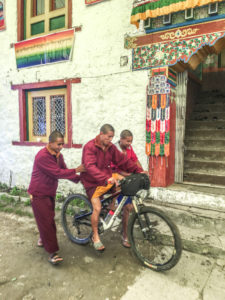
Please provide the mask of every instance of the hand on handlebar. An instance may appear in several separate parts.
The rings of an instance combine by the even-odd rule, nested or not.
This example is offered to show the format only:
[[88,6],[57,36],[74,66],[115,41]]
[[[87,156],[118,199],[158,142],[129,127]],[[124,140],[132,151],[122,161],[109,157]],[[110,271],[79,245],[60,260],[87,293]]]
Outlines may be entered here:
[[112,177],[108,179],[107,182],[109,184],[116,185],[114,186],[119,186],[119,184],[118,180]]

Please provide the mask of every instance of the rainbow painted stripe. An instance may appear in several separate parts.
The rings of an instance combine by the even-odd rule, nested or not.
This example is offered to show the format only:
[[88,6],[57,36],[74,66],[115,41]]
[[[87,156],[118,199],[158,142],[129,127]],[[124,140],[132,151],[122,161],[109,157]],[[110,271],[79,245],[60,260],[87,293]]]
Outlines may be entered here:
[[18,69],[21,68],[39,65],[57,62],[66,60],[70,60],[73,46],[74,42],[74,28],[69,30],[64,31],[57,33],[51,34],[41,37],[35,38],[28,40],[16,43],[15,46],[15,51],[17,67]]
[[104,1],[105,0],[85,0],[85,4],[87,5],[94,4]]

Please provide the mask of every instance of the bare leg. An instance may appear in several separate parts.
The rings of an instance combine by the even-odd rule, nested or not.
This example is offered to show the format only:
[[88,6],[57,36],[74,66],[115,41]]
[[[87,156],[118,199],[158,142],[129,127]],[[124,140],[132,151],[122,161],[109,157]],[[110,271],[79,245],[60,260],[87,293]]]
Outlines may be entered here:
[[122,233],[123,241],[123,245],[126,247],[130,247],[130,245],[128,241],[127,228],[128,230],[128,221],[130,212],[133,210],[133,205],[129,203],[130,204],[125,205],[123,209],[123,214],[122,225],[123,229]]
[[[98,232],[98,228],[99,216],[101,209],[101,203],[99,198],[92,198],[91,200],[93,208],[93,212],[91,216],[91,222],[93,233],[93,242],[95,243],[100,241],[100,238]],[[104,245],[103,248],[104,250]]]

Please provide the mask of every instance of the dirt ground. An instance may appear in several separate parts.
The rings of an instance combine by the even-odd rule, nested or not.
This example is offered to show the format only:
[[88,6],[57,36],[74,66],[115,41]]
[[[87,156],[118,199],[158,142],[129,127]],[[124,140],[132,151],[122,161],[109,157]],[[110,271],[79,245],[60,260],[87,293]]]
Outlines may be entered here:
[[61,265],[53,266],[47,262],[47,255],[43,248],[39,248],[36,246],[38,235],[35,222],[33,218],[18,216],[1,212],[0,219],[0,300],[17,300],[21,299],[25,300],[40,299],[63,299],[74,300],[78,299],[93,300],[103,300],[119,299],[134,282],[135,278],[143,268],[139,263],[132,255],[130,250],[121,246],[119,231],[103,233],[102,240],[107,248],[103,254],[96,253],[91,245],[81,246],[71,243],[65,235],[61,226],[59,211],[57,214],[56,220],[58,232],[58,237],[60,249],[60,254],[64,257],[64,261]]

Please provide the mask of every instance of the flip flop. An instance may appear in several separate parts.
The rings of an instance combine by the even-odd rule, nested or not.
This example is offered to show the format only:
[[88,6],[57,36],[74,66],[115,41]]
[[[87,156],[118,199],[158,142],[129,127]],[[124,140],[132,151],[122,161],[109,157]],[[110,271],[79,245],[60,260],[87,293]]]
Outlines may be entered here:
[[126,248],[131,248],[131,244],[130,244],[128,239],[123,237],[122,235],[122,245]]
[[61,257],[56,253],[54,254],[48,258],[49,263],[51,263],[53,265],[57,265],[63,261],[63,258]]
[[92,238],[92,241],[94,249],[99,252],[103,252],[105,249],[105,248],[102,242],[101,241],[95,242],[94,242]]

